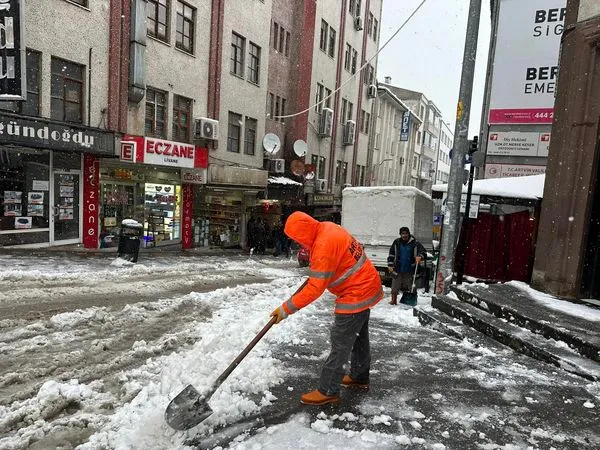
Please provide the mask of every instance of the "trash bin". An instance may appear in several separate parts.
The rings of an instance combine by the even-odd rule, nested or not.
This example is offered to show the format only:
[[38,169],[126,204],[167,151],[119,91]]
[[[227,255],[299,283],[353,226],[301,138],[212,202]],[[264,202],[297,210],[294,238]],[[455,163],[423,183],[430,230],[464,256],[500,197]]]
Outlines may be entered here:
[[118,257],[135,263],[138,259],[140,244],[140,239],[143,233],[143,225],[132,219],[124,219],[121,224],[121,227],[119,233],[119,240],[117,252]]

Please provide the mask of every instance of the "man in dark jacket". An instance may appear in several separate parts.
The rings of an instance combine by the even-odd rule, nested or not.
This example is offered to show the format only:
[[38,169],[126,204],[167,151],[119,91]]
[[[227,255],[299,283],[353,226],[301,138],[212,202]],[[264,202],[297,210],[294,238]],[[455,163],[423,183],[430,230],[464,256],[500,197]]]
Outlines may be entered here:
[[402,291],[402,298],[399,302],[413,306],[417,304],[417,296],[416,289],[413,290],[413,282],[416,266],[425,259],[426,253],[424,246],[411,235],[408,227],[402,227],[400,230],[400,238],[395,239],[390,248],[388,259],[388,270],[393,275],[392,288],[392,298],[389,304],[396,305],[398,293]]

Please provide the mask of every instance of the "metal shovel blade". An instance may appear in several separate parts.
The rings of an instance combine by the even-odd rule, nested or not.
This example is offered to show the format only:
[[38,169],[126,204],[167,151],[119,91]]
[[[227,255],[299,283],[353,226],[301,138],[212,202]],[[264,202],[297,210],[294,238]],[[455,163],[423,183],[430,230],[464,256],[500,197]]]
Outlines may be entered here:
[[205,398],[191,385],[189,385],[179,393],[169,404],[164,414],[165,420],[170,427],[176,430],[187,430],[199,424],[207,418],[213,413]]

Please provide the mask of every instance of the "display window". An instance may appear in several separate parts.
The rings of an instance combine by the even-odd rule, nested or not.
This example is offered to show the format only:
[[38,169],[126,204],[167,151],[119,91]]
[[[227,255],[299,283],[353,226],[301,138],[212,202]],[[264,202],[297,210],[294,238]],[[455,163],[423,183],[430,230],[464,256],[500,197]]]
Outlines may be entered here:
[[194,215],[195,219],[194,228],[194,245],[199,246],[238,247],[241,243],[242,205],[243,197],[241,191],[224,192],[208,191],[198,196],[194,206]]
[[100,219],[101,223],[100,242],[100,247],[112,247],[117,245],[118,228],[123,220],[135,217],[135,205],[136,185],[123,182],[104,182],[101,188],[101,204]]
[[144,183],[144,205],[145,211],[144,234],[144,241],[146,246],[155,246],[166,241],[180,240],[181,234],[181,185],[156,183]]
[[[50,194],[50,155],[48,151],[28,149],[12,149],[0,148],[0,245],[7,245],[36,243],[48,241],[48,232],[50,224],[51,203]],[[36,235],[36,231],[43,232],[43,236]]]

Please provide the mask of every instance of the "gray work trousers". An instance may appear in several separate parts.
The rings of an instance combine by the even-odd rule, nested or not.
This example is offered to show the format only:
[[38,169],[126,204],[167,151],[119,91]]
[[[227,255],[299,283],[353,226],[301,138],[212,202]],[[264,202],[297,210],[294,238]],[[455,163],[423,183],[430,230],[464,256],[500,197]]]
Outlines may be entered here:
[[370,309],[354,314],[335,314],[335,320],[331,332],[331,351],[322,369],[320,381],[319,391],[326,395],[339,395],[341,382],[344,375],[343,366],[351,355],[351,362],[350,377],[355,381],[363,383],[369,383],[370,364],[371,360],[368,325],[370,314]]

